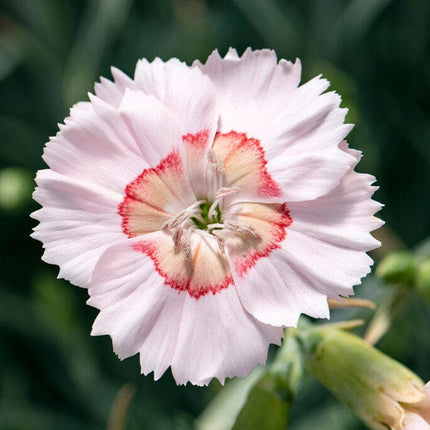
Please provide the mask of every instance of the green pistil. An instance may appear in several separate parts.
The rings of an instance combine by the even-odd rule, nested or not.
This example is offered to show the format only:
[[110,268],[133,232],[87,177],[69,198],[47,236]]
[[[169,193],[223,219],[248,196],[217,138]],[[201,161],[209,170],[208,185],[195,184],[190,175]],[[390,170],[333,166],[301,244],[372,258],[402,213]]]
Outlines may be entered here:
[[196,217],[191,217],[191,219],[199,229],[203,230],[207,230],[207,225],[215,223],[221,223],[221,212],[219,206],[216,206],[215,212],[215,216],[210,219],[209,218],[209,210],[212,204],[211,202],[206,202],[199,205],[200,210],[200,214],[204,221],[204,224],[201,220],[194,218]]

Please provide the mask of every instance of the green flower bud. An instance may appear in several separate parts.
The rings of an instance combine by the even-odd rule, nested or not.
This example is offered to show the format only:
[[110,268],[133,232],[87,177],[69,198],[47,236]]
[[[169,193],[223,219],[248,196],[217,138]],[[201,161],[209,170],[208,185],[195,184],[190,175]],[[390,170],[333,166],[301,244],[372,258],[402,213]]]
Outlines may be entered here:
[[430,302],[430,257],[419,264],[416,280],[416,287],[418,291],[423,298],[425,300]]
[[396,361],[377,350],[361,338],[343,331],[327,328],[312,329],[304,334],[303,340],[305,347],[308,351],[307,358],[307,367],[317,378],[324,385],[359,418],[372,429],[381,430],[391,429],[396,430],[404,429],[413,406],[417,404],[425,398],[424,384],[418,376]]
[[0,170],[0,209],[7,211],[14,211],[19,209],[29,202],[33,188],[33,179],[29,172],[24,169],[15,167],[10,167]]
[[379,264],[376,270],[376,275],[387,283],[404,283],[409,284],[413,282],[415,277],[416,266],[412,254],[407,251],[400,251],[387,255]]

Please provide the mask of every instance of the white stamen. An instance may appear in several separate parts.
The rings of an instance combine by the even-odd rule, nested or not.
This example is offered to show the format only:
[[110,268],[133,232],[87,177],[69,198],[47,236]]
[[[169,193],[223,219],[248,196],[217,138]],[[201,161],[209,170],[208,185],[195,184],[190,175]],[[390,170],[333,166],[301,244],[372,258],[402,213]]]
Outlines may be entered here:
[[183,250],[184,256],[186,261],[191,261],[192,259],[191,241],[190,236],[191,232],[191,228],[187,228],[182,235],[180,240],[181,246],[182,252]]
[[244,234],[248,234],[253,236],[261,240],[261,236],[252,225],[240,224],[229,220],[225,220],[227,221],[224,221],[224,227],[229,230],[240,233]]
[[213,230],[214,229],[223,229],[225,228],[224,224],[218,223],[211,223],[213,224],[208,224],[207,227],[209,231]]
[[181,239],[184,231],[182,227],[178,227],[174,232],[173,236],[174,248],[174,252],[177,253],[180,251],[181,247]]
[[189,216],[186,208],[178,213],[173,217],[171,219],[167,221],[163,224],[163,228],[165,228],[174,229],[182,224]]
[[208,164],[208,168],[212,171],[219,173],[224,173],[225,169],[225,165],[223,160],[217,157],[215,152],[213,149],[209,149],[208,153],[207,154]]
[[170,219],[163,224],[162,228],[168,228],[173,230],[181,225],[190,218],[194,216],[195,217],[199,215],[200,211],[199,206],[203,203],[205,203],[205,200],[199,200],[191,205],[187,208],[181,211],[175,215]]
[[222,254],[225,254],[225,239],[224,234],[222,230],[216,230],[212,232],[215,237],[216,238],[219,249]]
[[216,199],[220,199],[229,195],[236,194],[240,192],[240,188],[238,187],[222,187],[217,191],[216,196],[215,194]]
[[240,188],[238,187],[222,187],[216,192],[215,196],[215,200],[210,207],[208,213],[208,217],[211,221],[216,219],[216,209],[222,199],[223,198],[230,195],[235,194],[240,192]]

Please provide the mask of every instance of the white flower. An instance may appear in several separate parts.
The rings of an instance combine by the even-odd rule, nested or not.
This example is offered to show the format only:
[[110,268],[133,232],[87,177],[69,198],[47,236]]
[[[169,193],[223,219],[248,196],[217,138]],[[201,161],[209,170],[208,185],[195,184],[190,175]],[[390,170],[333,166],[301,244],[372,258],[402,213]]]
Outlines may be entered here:
[[327,297],[349,296],[373,263],[365,253],[379,245],[369,232],[382,225],[373,215],[381,206],[372,200],[374,177],[352,171],[361,156],[343,141],[352,126],[343,124],[346,110],[339,108],[340,98],[335,92],[322,94],[330,84],[319,76],[298,88],[302,66],[281,60],[278,64],[273,50],[247,51],[240,58],[232,48],[223,59],[215,50],[204,66],[197,61],[190,67],[176,59],[138,62],[133,80],[113,68],[114,83],[102,78],[89,102],[76,104],[57,135],[45,146],[44,159],[50,168],[38,172],[34,197],[43,207],[32,215],[40,222],[32,236],[44,243],[44,261],[61,266],[59,276],[88,289],[90,297],[88,303],[100,309],[91,334],[112,336],[115,353],[122,359],[140,352],[141,372],[159,378],[170,365],[177,383],[207,384],[214,376],[223,382],[226,377],[247,375],[258,363],[265,363],[269,343],[280,344],[284,326],[295,326],[301,313],[318,318],[328,318]]

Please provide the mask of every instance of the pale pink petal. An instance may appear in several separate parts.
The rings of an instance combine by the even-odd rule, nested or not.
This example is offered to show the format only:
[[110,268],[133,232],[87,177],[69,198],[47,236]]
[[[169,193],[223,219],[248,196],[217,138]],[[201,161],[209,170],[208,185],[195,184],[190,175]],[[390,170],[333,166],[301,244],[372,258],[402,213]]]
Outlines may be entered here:
[[294,220],[291,229],[316,238],[323,241],[361,251],[369,251],[381,245],[370,233],[384,223],[373,215],[380,210],[381,204],[370,199],[377,187],[371,185],[376,179],[372,176],[351,171],[342,180],[339,186],[326,195],[314,200],[292,203],[288,205],[291,215]]
[[343,124],[346,110],[339,108],[340,97],[333,93],[320,95],[327,87],[327,81],[317,78],[298,88],[300,77],[300,63],[293,64],[282,60],[277,64],[275,52],[269,50],[255,51],[247,49],[241,58],[231,55],[222,59],[216,50],[210,57],[205,65],[196,64],[214,83],[218,93],[221,115],[220,131],[225,132],[233,131],[246,133],[249,138],[259,139],[265,152],[268,171],[281,188],[287,202],[312,199],[325,194],[334,188],[353,163],[353,158],[339,149],[338,145],[350,130],[352,126]]
[[248,137],[261,138],[264,134],[264,130],[279,114],[291,98],[300,81],[301,67],[299,60],[294,64],[288,61],[282,60],[277,64],[276,54],[270,50],[253,51],[248,48],[240,59],[235,51],[231,49],[224,59],[215,50],[204,65],[197,61],[193,64],[202,70],[210,79],[215,86],[219,103],[221,115],[221,122],[219,131],[225,132],[235,131],[249,133]]
[[81,287],[87,287],[90,276],[99,257],[108,246],[124,238],[121,228],[121,218],[118,213],[118,205],[121,200],[122,196],[92,183],[62,175],[50,170],[40,170],[37,175],[36,180],[38,187],[32,196],[44,207],[31,215],[40,222],[31,236],[43,243],[45,250],[42,260],[60,266],[59,278],[64,278]]
[[360,284],[361,279],[370,272],[370,268],[373,263],[371,258],[366,253],[338,245],[326,242],[306,234],[294,230],[289,228],[286,238],[282,244],[282,249],[284,253],[285,262],[311,282],[314,287],[330,297],[336,298],[340,295],[345,296],[353,294],[353,286]]
[[188,381],[197,385],[207,385],[214,376],[223,383],[226,377],[241,376],[246,376],[259,364],[265,364],[269,343],[279,344],[283,335],[282,328],[262,324],[245,311],[234,288],[228,288],[215,295],[210,294],[198,299],[186,295],[175,352],[172,364],[172,372],[178,384],[184,384]]
[[[141,93],[141,98],[136,102],[136,93],[127,89],[119,111],[95,96],[91,96],[91,103],[80,104],[71,109],[71,116],[65,120],[65,125],[60,126],[60,132],[45,146],[44,159],[52,169],[65,175],[90,181],[120,193],[124,191],[125,187],[145,169],[155,165],[170,153],[174,147],[182,148],[182,139],[174,120],[164,106],[153,97]],[[141,114],[145,116],[146,122],[132,116],[138,106],[141,110]],[[134,121],[132,128],[127,120],[131,117]]]
[[[101,114],[96,113],[91,103],[77,104],[71,111],[71,116],[65,120],[65,125],[60,125],[60,131],[46,145],[43,158],[52,170],[70,177],[81,179],[103,186],[119,193],[123,191],[126,184],[135,177],[146,167],[146,163],[139,155],[139,151],[132,136],[119,116],[119,113],[112,110],[113,115],[105,117],[106,110]],[[105,102],[100,101],[99,107]],[[108,104],[104,105],[108,110]]]
[[214,236],[210,236],[205,232],[191,234],[190,240],[190,256],[188,260],[182,250],[175,250],[172,235],[162,232],[158,234],[143,236],[141,241],[135,248],[141,252],[150,256],[154,263],[155,268],[165,279],[166,284],[177,291],[185,291],[194,298],[199,298],[204,295],[210,296],[232,285],[230,269],[225,255],[220,253]]
[[213,85],[209,78],[205,76],[196,68],[191,68],[176,58],[165,62],[157,58],[151,63],[144,59],[140,60],[136,67],[134,79],[139,88],[146,93],[154,96],[166,106],[175,117],[180,125],[183,135],[190,133],[194,134],[204,130],[209,130],[212,137],[216,130],[218,118],[217,96]]
[[[233,287],[214,295],[210,294],[197,299],[184,292],[179,292],[167,285],[163,284],[163,280],[154,269],[152,261],[143,253],[134,251],[131,243],[125,243],[110,247],[99,260],[91,281],[89,305],[102,309],[93,326],[92,335],[109,334],[112,338],[115,351],[122,359],[139,352],[142,372],[146,374],[153,371],[157,380],[170,364],[177,384],[184,384],[189,381],[198,385],[206,385],[214,376],[223,382],[226,377],[245,376],[258,364],[265,364],[269,343],[279,344],[283,334],[282,328],[267,326],[257,321],[244,310]],[[137,238],[130,242],[137,243]]]
[[[418,422],[422,427],[417,427],[417,429],[430,429],[430,382],[425,383],[425,398],[417,403],[413,404],[402,404],[408,412],[407,416],[410,420],[413,416],[412,424],[407,421],[409,426],[410,427],[406,426],[406,429],[411,430],[415,430],[414,423],[418,426]],[[424,426],[427,425],[427,427]]]
[[136,86],[133,80],[117,68],[111,67],[111,72],[114,78],[114,82],[111,81],[103,77],[100,78],[100,83],[95,83],[95,92],[97,96],[102,100],[111,105],[115,108],[119,107],[121,100],[126,88],[135,89]]
[[92,335],[110,335],[112,339],[114,350],[122,360],[139,352],[142,373],[147,374],[154,372],[154,378],[158,380],[171,364],[176,344],[181,317],[184,306],[185,294],[181,294],[164,284],[164,280],[154,269],[153,261],[146,255],[133,249],[131,241],[110,247],[101,258],[96,266],[89,291],[90,297],[87,303],[101,310],[93,325]]
[[131,237],[162,229],[165,223],[178,212],[186,208],[196,201],[185,175],[183,163],[178,150],[174,150],[155,167],[144,170],[140,175],[127,185],[124,191],[125,196],[118,208],[119,213],[123,218],[122,225],[124,233]]
[[119,107],[119,111],[135,140],[142,156],[146,162],[148,167],[156,166],[173,148],[182,149],[182,137],[180,127],[177,119],[168,110],[165,106],[152,95],[146,95],[143,91],[126,89],[125,93],[122,99]]
[[405,425],[402,430],[430,430],[430,423],[426,421],[423,417],[415,413],[406,413],[405,420]]
[[304,314],[316,318],[329,318],[329,311],[326,294],[319,291],[301,274],[290,267],[282,250],[276,249],[268,257],[260,258],[248,272],[244,275],[236,271],[234,263],[235,257],[229,252],[228,254],[232,261],[231,266],[234,280],[241,302],[247,311],[263,323],[279,326],[296,326],[300,315]]
[[190,182],[197,197],[207,194],[206,175],[207,150],[211,146],[217,127],[219,114],[215,89],[211,81],[196,68],[190,68],[184,63],[176,59],[172,59],[165,63],[157,57],[153,62],[149,62],[145,59],[139,60],[135,72],[135,84],[143,91],[154,96],[168,108],[177,121],[183,136],[189,173]]

